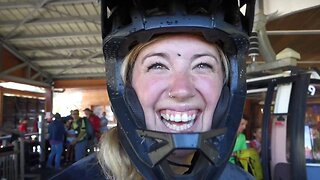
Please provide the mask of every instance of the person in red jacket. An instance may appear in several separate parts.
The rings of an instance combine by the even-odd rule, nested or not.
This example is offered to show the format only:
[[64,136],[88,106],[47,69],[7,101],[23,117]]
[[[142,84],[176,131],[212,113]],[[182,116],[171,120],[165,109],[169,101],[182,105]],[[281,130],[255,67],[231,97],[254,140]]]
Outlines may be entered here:
[[19,122],[19,126],[18,127],[19,132],[23,133],[27,133],[27,126],[28,122],[27,118],[23,118],[25,119],[21,119]]
[[84,112],[86,116],[92,125],[92,126],[94,130],[95,140],[99,141],[101,135],[100,130],[101,126],[100,121],[101,121],[99,117],[98,116],[94,114],[92,110],[88,108],[87,108],[83,110],[85,111]]

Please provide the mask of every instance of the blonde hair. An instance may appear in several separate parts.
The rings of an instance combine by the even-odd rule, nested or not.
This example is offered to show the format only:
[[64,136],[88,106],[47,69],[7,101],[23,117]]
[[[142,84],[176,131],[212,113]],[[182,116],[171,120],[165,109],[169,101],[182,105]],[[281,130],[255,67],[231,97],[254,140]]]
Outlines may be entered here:
[[100,140],[100,150],[98,154],[98,159],[101,166],[106,177],[110,179],[124,180],[125,179],[132,179],[143,180],[142,176],[138,173],[135,167],[132,163],[127,154],[124,150],[121,145],[118,137],[117,128],[113,128],[104,134],[103,134]]
[[[106,176],[111,179],[115,179],[119,180],[126,179],[143,179],[143,177],[139,174],[137,170],[130,160],[129,156],[124,150],[121,145],[118,137],[117,128],[113,128],[103,135],[100,140],[100,150],[98,156],[99,162]],[[146,43],[139,44],[134,47],[128,54],[125,58],[121,68],[121,73],[122,79],[125,84],[131,83],[132,75],[132,70],[136,59],[139,53],[142,49],[158,40],[166,38],[171,35],[161,35],[151,40]],[[224,73],[224,83],[228,82],[229,72],[229,64],[227,58],[220,47],[216,45],[222,62],[222,66]]]

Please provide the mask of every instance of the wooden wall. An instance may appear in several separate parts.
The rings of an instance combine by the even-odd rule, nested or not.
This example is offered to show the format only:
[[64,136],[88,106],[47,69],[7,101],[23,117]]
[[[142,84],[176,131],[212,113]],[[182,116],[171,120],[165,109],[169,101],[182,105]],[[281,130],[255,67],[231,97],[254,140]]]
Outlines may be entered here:
[[[35,114],[41,113],[43,111],[51,111],[52,107],[52,96],[51,91],[49,88],[46,93],[37,93],[25,91],[22,91],[0,87],[0,126],[3,126],[6,121],[11,121],[13,117],[15,117],[19,119],[21,117],[26,117],[30,116],[35,117],[34,113]],[[9,127],[13,127],[16,122],[9,122]],[[41,102],[40,108],[38,108],[38,104]],[[12,97],[13,98],[8,98],[8,97]],[[37,107],[32,107],[32,106],[36,106]],[[36,111],[33,109],[37,109]]]
[[77,109],[81,110],[80,111],[80,115],[84,115],[82,111],[83,109],[87,108],[91,108],[99,106],[103,106],[104,107],[109,106],[109,100],[107,92],[106,87],[101,87],[99,88],[68,88],[63,90],[65,91],[61,92],[55,92],[54,95],[53,109],[54,113],[58,112],[64,116],[72,110]]

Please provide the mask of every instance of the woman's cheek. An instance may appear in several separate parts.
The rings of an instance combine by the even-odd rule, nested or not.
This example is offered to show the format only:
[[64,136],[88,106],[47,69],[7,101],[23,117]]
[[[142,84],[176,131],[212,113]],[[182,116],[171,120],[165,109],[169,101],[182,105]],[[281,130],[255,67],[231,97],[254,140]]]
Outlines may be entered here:
[[156,99],[157,101],[161,95],[161,93],[165,91],[166,85],[167,84],[168,84],[164,79],[160,78],[154,78],[150,77],[142,80],[137,84],[139,84],[137,88],[139,89],[137,93],[140,100],[144,102],[144,104],[151,104],[155,103]]
[[223,84],[223,83],[220,79],[216,78],[197,78],[193,80],[196,84],[197,89],[200,91],[204,98],[208,99],[212,101],[216,101],[211,97],[219,97],[220,95]]

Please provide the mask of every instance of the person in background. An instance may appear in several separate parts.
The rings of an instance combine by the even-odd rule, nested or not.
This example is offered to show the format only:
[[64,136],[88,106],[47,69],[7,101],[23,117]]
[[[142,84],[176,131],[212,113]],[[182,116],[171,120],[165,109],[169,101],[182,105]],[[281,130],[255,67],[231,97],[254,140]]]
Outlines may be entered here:
[[19,121],[19,125],[18,128],[19,132],[23,133],[27,133],[27,130],[28,118],[26,117],[24,118]]
[[255,129],[254,127],[253,133],[254,139],[250,141],[249,146],[251,147],[249,148],[254,148],[258,153],[259,155],[261,152],[261,147],[262,135],[262,131],[261,127],[256,127]]
[[85,157],[86,153],[86,149],[88,144],[88,141],[90,138],[87,130],[89,125],[91,128],[91,125],[89,121],[85,118],[80,117],[79,114],[79,109],[78,111],[77,109],[72,111],[72,118],[73,120],[71,126],[72,129],[75,130],[76,136],[76,140],[72,142],[72,145],[74,145],[75,155],[75,161],[78,161],[84,157]]
[[39,123],[38,118],[36,118],[33,123],[33,128],[32,132],[36,132],[35,133],[39,131],[38,125]]
[[99,124],[101,124],[100,133],[102,134],[108,131],[108,123],[109,121],[106,117],[106,112],[103,112],[102,115],[103,116],[99,119],[101,119],[101,123]]
[[70,163],[72,163],[74,160],[74,147],[76,139],[76,132],[71,126],[73,120],[72,119],[68,119],[65,124],[66,132],[66,144],[67,150],[65,160],[67,164]]
[[101,121],[100,118],[96,115],[95,115],[91,109],[88,108],[84,109],[84,111],[85,115],[91,124],[93,128],[94,132],[94,142],[97,143],[99,141],[101,134],[100,132],[101,124],[100,125]]
[[65,136],[65,128],[63,123],[61,119],[61,115],[58,113],[56,113],[53,117],[53,121],[49,124],[48,129],[49,137],[48,139],[51,146],[51,151],[48,158],[47,165],[48,168],[53,168],[53,158],[54,160],[54,166],[56,170],[60,170],[61,168],[60,164],[61,160],[61,156],[63,149],[63,144]]
[[254,140],[249,142],[249,147],[247,147],[246,139],[243,133],[242,133],[247,123],[248,118],[245,115],[243,119],[241,122],[238,132],[241,132],[238,137],[236,142],[234,154],[233,158],[235,163],[246,171],[253,175],[256,179],[257,180],[262,180],[263,178],[262,168],[261,163],[260,155],[261,149],[261,128],[255,128],[254,133],[255,138]]
[[62,117],[63,124],[64,122],[65,124],[68,120],[72,119],[72,111],[74,110],[70,110],[70,114],[64,117]]
[[236,141],[234,146],[232,155],[229,160],[231,163],[235,164],[236,159],[236,153],[239,151],[248,149],[247,148],[246,137],[244,133],[243,135],[243,132],[245,129],[247,125],[248,121],[248,117],[245,115],[244,114],[241,120],[240,124],[237,131],[237,136]]

